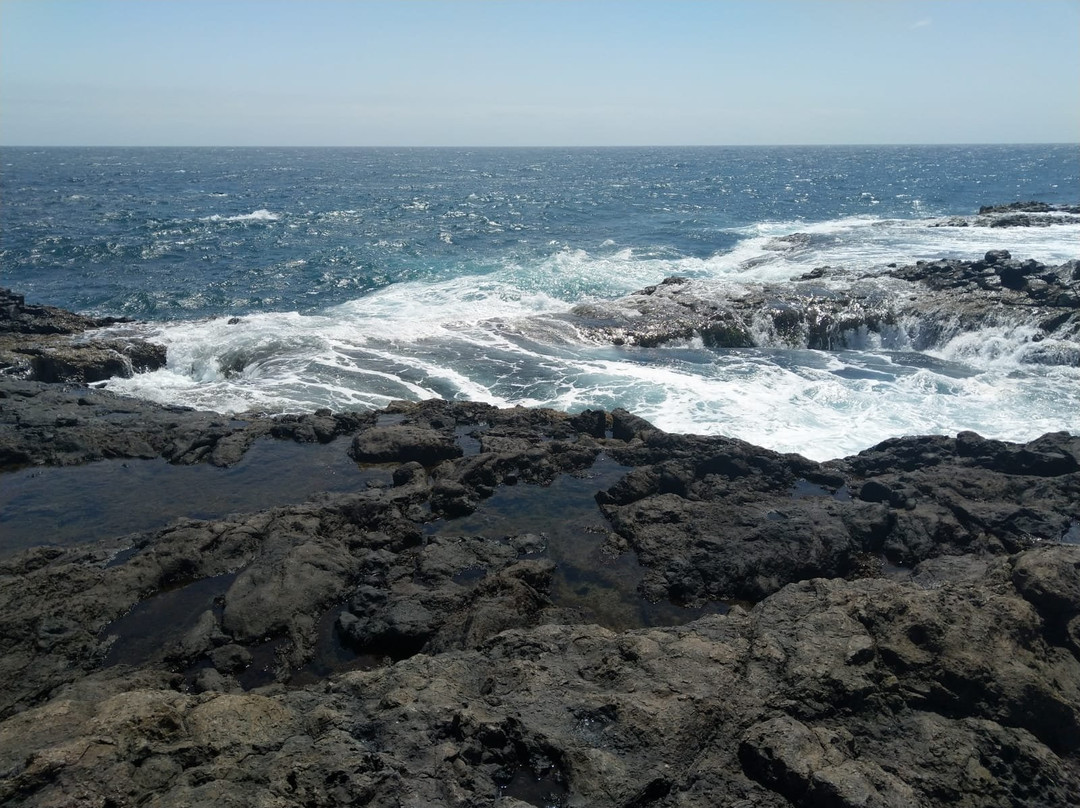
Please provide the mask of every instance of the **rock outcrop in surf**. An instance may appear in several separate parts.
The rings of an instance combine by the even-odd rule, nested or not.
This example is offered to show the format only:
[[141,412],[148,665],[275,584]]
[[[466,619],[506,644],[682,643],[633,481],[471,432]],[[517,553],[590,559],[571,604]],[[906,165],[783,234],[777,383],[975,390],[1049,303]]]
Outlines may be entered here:
[[85,338],[84,332],[131,322],[124,318],[93,318],[48,306],[27,305],[23,296],[6,289],[0,289],[0,374],[45,382],[74,382],[91,383],[114,377],[129,377],[134,373],[155,370],[165,366],[166,354],[164,347],[140,338],[118,334]]
[[1022,227],[1047,227],[1076,221],[1080,214],[1080,205],[1053,205],[1039,201],[1022,201],[999,205],[989,205],[980,207],[977,215],[966,217],[960,216],[948,218],[930,225],[936,227],[980,227],[999,228]]
[[889,349],[920,351],[940,347],[959,335],[995,328],[1024,329],[1024,361],[1046,364],[1080,365],[1080,260],[1050,267],[1032,259],[1014,259],[1007,250],[993,250],[977,261],[947,259],[891,268],[882,275],[867,275],[830,267],[822,267],[788,283],[731,287],[676,276],[615,301],[578,305],[567,318],[584,336],[617,344],[652,346],[697,339],[714,348],[795,347],[828,350],[865,346],[870,339]]

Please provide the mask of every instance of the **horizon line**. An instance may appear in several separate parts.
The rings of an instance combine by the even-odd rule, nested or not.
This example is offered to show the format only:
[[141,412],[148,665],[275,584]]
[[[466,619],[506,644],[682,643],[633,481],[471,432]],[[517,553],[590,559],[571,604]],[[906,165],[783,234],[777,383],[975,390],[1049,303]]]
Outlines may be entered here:
[[700,148],[841,148],[864,147],[1013,146],[1080,146],[1080,140],[1074,141],[971,141],[913,142],[789,143],[641,144],[579,144],[575,145],[557,144],[520,144],[516,145],[496,144],[363,144],[200,144],[56,144],[0,143],[0,148],[35,149],[59,149],[64,148],[87,149],[100,148],[109,149],[122,148],[145,149],[173,148],[182,149],[444,149],[609,149]]

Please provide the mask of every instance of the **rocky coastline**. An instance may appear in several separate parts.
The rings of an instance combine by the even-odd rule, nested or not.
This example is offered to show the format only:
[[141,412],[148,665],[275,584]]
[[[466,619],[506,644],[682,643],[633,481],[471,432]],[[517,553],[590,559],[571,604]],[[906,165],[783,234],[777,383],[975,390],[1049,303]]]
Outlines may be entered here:
[[[0,549],[0,803],[31,806],[732,806],[1062,806],[1080,804],[1080,435],[1059,431],[1019,445],[976,435],[904,437],[823,464],[730,439],[667,433],[625,410],[566,413],[461,402],[400,402],[377,412],[226,416],[126,399],[90,383],[162,365],[164,349],[124,337],[117,324],[25,303],[7,291],[0,295],[0,480],[98,462],[157,469],[135,496],[165,498],[169,471],[196,465],[222,476],[268,441],[288,452],[279,474],[302,479],[318,446],[348,457],[353,478],[301,502],[180,520],[90,541]],[[740,301],[705,293],[693,282],[671,279],[603,312],[579,310],[574,324],[605,339],[651,345],[693,335],[727,346],[754,339],[751,312],[812,347],[834,347],[860,329],[900,327],[945,302],[934,291],[949,287],[954,328],[993,315],[1041,329],[1032,349],[1070,341],[1080,326],[1080,266],[1047,267],[997,251],[980,261],[943,261],[895,268],[890,279],[911,293],[877,300],[853,278],[814,292],[836,270]],[[1080,363],[1063,350],[1045,350],[1045,361]],[[1007,209],[981,217],[1051,214]]]
[[[871,337],[893,348],[919,350],[941,345],[957,335],[987,327],[1030,328],[1033,332],[1025,360],[1045,364],[1080,365],[1080,259],[1052,267],[1031,259],[1017,260],[1007,250],[993,250],[977,261],[945,259],[892,268],[886,275],[866,276],[840,268],[820,267],[787,284],[746,286],[735,289],[676,276],[610,303],[580,305],[564,319],[595,340],[648,347],[695,339],[713,348],[788,347],[834,350],[861,344]],[[786,249],[798,239],[780,246]]]

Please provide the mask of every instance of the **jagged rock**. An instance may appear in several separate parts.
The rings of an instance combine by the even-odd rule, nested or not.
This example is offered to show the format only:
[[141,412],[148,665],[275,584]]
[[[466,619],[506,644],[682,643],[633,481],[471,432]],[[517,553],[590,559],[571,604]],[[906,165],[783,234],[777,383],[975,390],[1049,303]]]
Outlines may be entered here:
[[1057,432],[1023,445],[986,440],[972,432],[953,439],[938,437],[893,439],[849,458],[820,465],[796,456],[780,455],[732,439],[670,435],[654,429],[641,431],[626,448],[608,448],[614,457],[637,468],[597,498],[616,531],[626,539],[649,569],[643,586],[648,597],[669,597],[684,604],[731,598],[757,600],[790,582],[815,576],[840,577],[857,573],[863,555],[884,553],[892,562],[909,566],[933,556],[965,552],[1014,553],[1036,541],[1059,541],[1066,534],[1073,516],[1080,438]]
[[[221,692],[229,683],[204,674],[196,694],[184,694],[122,672],[93,675],[46,702],[0,722],[2,798],[31,806],[80,799],[129,799],[164,806],[204,802],[257,804],[300,800],[315,805],[491,804],[496,796],[552,805],[624,806],[638,804],[720,805],[965,806],[1069,805],[1080,796],[1080,779],[1075,771],[1080,663],[1046,631],[1036,611],[1012,585],[1009,568],[1025,555],[978,568],[982,570],[936,587],[886,580],[816,580],[788,586],[752,610],[708,617],[686,626],[614,633],[593,625],[541,625],[505,630],[476,647],[413,655],[391,666],[341,674],[323,686],[245,694]],[[1077,551],[1059,546],[1045,552],[1063,559]]]
[[[1080,361],[1080,264],[1074,261],[1053,268],[1031,259],[1015,260],[1007,250],[991,251],[978,261],[952,260],[926,261],[889,270],[885,276],[855,276],[837,269],[829,272],[831,283],[826,286],[816,271],[783,285],[742,286],[737,290],[682,278],[673,278],[610,303],[585,303],[566,315],[579,331],[600,340],[646,347],[698,337],[707,346],[726,348],[788,346],[827,350],[842,349],[872,333],[899,348],[922,350],[942,344],[961,333],[993,326],[1031,324],[1058,341],[1050,348],[1033,342],[1027,360],[1047,364],[1075,364]],[[847,288],[839,292],[834,281],[847,278]]]
[[982,206],[975,217],[953,217],[930,226],[972,226],[996,228],[1009,227],[1025,227],[1036,226],[1045,227],[1074,222],[1080,213],[1080,205],[1053,205],[1038,201],[1017,202],[1001,205]]
[[210,660],[215,670],[222,674],[233,674],[238,673],[250,665],[252,661],[252,655],[247,649],[234,643],[229,643],[213,650],[209,655]]
[[0,468],[24,465],[71,465],[109,458],[164,458],[177,465],[205,462],[220,466],[234,465],[255,441],[268,436],[305,442],[327,442],[335,437],[351,434],[374,419],[373,413],[341,413],[330,416],[311,415],[270,417],[258,414],[229,418],[213,412],[199,412],[182,407],[167,407],[116,395],[107,390],[56,385],[0,377]]
[[121,318],[93,318],[46,306],[26,305],[23,296],[0,288],[0,374],[23,379],[47,382],[64,382],[93,383],[113,377],[129,377],[135,373],[150,371],[164,367],[166,360],[166,348],[136,337],[88,339],[78,336],[88,331],[131,321]]
[[78,334],[88,330],[132,321],[127,318],[106,317],[102,318],[93,318],[49,306],[27,305],[23,296],[15,293],[11,290],[0,288],[0,333],[37,334]]
[[1047,203],[1036,201],[1019,202],[1019,201],[1002,205],[981,206],[978,212],[981,215],[995,213],[1030,212],[1048,212],[1055,209]]

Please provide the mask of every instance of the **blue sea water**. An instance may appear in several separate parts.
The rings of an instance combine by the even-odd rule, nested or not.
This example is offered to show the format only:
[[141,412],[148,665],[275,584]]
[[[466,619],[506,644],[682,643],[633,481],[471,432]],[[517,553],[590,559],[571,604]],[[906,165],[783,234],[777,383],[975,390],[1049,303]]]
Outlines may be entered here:
[[[583,302],[613,299],[675,274],[701,279],[734,291],[752,284],[781,283],[823,264],[875,275],[890,264],[945,257],[974,258],[993,248],[1055,264],[1080,256],[1080,224],[999,229],[929,225],[975,213],[980,206],[1027,199],[1074,204],[1080,201],[1080,150],[1074,145],[1032,146],[528,149],[0,149],[0,281],[35,302],[143,320],[134,330],[168,344],[168,368],[108,385],[132,395],[226,412],[379,407],[394,399],[459,398],[566,409],[624,406],[670,430],[730,435],[820,459],[851,453],[893,435],[974,430],[993,437],[1023,440],[1053,429],[1080,430],[1080,369],[1024,361],[1035,332],[1021,326],[954,335],[921,354],[868,336],[858,350],[823,352],[782,345],[714,352],[697,342],[647,349],[597,343],[556,318]],[[793,249],[776,250],[776,237],[806,233]]]

